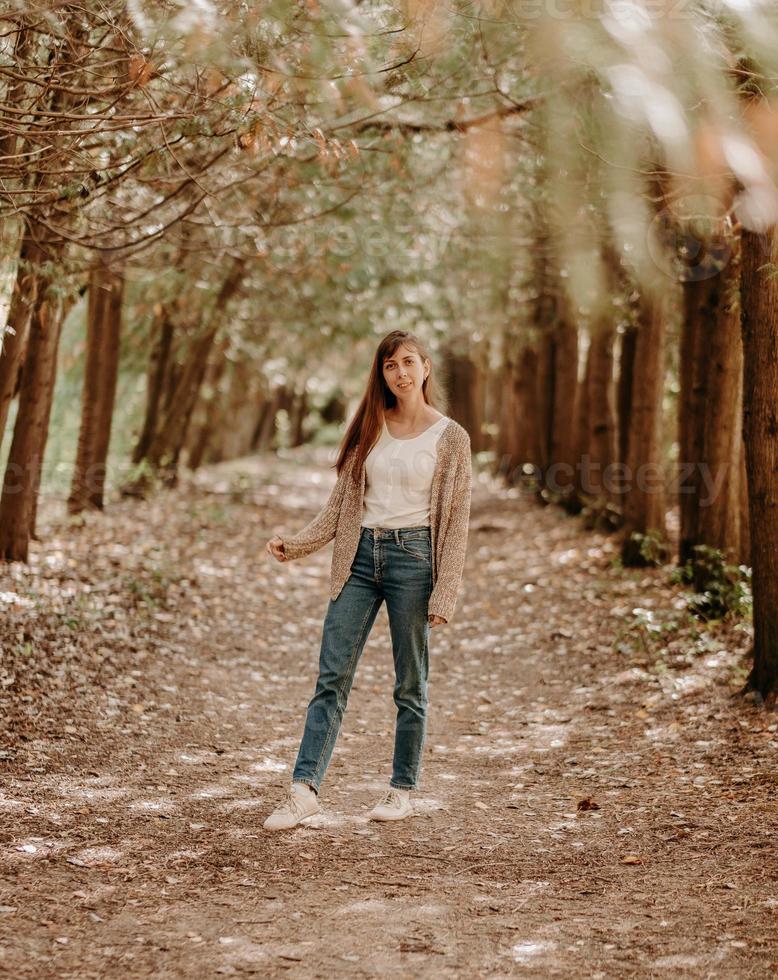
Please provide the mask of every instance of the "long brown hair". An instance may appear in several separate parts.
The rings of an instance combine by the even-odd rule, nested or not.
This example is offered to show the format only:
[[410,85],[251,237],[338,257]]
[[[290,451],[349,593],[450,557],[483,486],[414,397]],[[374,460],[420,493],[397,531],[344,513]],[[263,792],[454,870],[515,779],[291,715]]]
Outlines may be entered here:
[[383,377],[383,362],[392,356],[401,344],[413,350],[424,360],[429,359],[430,368],[421,388],[425,402],[442,412],[440,405],[443,400],[435,375],[433,363],[426,346],[416,335],[405,331],[395,330],[387,334],[378,345],[371,368],[365,391],[343,439],[335,465],[336,470],[339,475],[350,450],[355,447],[356,455],[353,473],[355,481],[358,481],[366,458],[381,433],[385,410],[393,408],[397,402],[396,396],[390,391]]

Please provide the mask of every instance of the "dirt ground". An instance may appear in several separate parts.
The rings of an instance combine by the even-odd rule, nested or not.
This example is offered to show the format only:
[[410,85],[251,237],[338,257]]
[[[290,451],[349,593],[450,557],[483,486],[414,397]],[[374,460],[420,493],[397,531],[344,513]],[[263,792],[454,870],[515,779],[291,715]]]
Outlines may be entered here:
[[579,522],[480,476],[476,480],[465,582],[454,621],[431,632],[430,721],[415,817],[395,824],[368,823],[365,815],[389,782],[393,735],[392,662],[385,608],[370,636],[321,796],[325,812],[290,832],[267,834],[260,826],[289,781],[315,676],[332,546],[302,561],[278,565],[263,550],[271,532],[298,530],[323,502],[334,479],[324,450],[305,450],[219,468],[146,504],[126,500],[77,527],[47,516],[30,567],[14,565],[0,574],[0,976],[12,978],[169,978],[252,974],[264,977],[409,977],[764,978],[778,971],[778,859],[776,855],[778,718],[733,696],[745,678],[748,630],[741,626],[703,626],[689,618],[682,588],[668,584],[669,570],[620,570],[615,539],[582,530]]

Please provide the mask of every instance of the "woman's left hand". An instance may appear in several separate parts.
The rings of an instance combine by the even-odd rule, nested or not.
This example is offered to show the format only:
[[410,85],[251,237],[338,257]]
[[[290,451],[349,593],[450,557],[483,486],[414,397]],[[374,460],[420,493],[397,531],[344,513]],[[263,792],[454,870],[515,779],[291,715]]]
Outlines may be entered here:
[[439,616],[432,614],[428,615],[428,620],[431,627],[435,627],[437,625],[444,624],[448,621]]

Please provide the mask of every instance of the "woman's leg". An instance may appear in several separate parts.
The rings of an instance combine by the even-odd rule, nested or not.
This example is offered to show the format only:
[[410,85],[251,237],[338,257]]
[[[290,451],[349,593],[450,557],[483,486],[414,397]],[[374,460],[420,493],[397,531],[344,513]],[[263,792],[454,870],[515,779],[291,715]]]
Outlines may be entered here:
[[348,580],[335,602],[330,599],[323,626],[319,663],[319,674],[314,694],[308,706],[304,730],[292,778],[294,782],[304,782],[318,792],[330,760],[340,727],[358,662],[383,599],[373,572],[372,549],[363,536]]
[[416,789],[419,781],[422,755],[426,734],[429,664],[429,626],[427,614],[432,582],[429,538],[417,532],[405,534],[400,529],[401,544],[392,544],[384,584],[392,640],[395,674],[394,699],[397,709],[392,777],[389,785],[401,789]]

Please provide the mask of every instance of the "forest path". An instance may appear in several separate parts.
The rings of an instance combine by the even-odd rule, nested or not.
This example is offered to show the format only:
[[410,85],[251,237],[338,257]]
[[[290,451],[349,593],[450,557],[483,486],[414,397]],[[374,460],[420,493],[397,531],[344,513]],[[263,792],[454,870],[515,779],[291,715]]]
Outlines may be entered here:
[[695,628],[666,570],[622,571],[613,562],[617,542],[482,477],[476,480],[465,583],[453,622],[431,632],[430,719],[416,817],[394,824],[369,823],[364,816],[388,782],[394,719],[388,621],[382,608],[366,647],[322,793],[324,812],[290,832],[267,834],[260,825],[289,782],[315,675],[332,546],[302,561],[278,565],[263,549],[273,530],[294,531],[322,504],[334,478],[323,451],[304,450],[279,463],[267,457],[221,467],[145,505],[126,500],[76,530],[55,522],[46,526],[29,568],[14,566],[1,574],[3,662],[0,668],[0,716],[6,727],[0,761],[0,975],[16,978],[265,977],[769,977],[778,969],[775,717],[730,699],[743,680],[744,631]]

